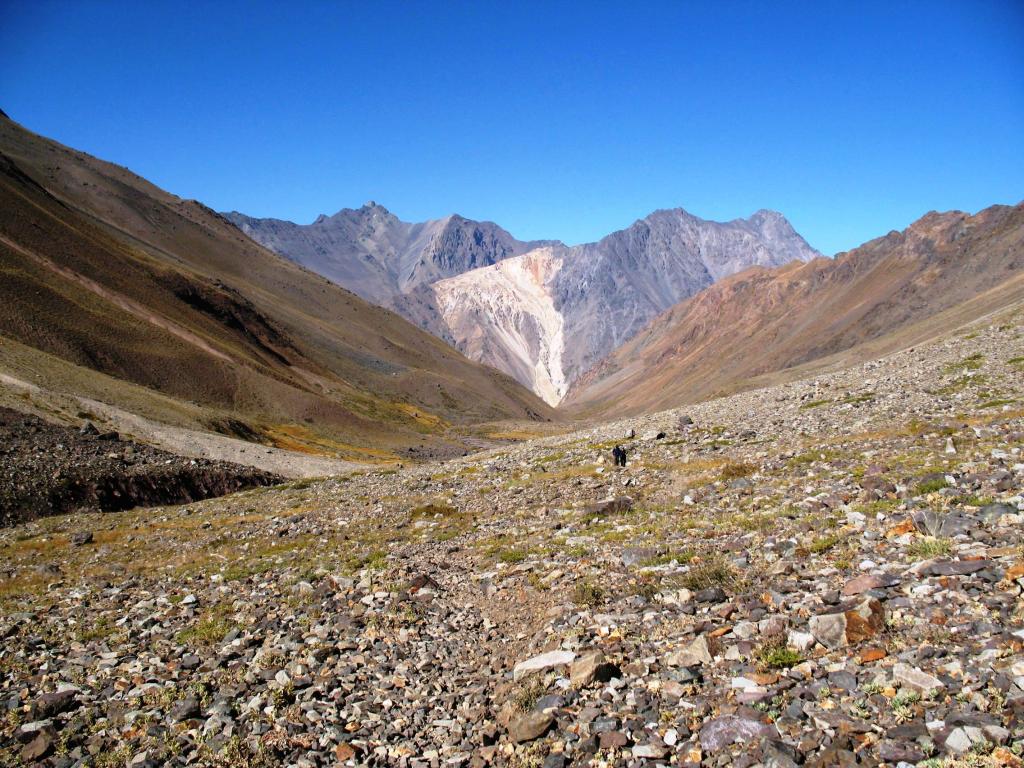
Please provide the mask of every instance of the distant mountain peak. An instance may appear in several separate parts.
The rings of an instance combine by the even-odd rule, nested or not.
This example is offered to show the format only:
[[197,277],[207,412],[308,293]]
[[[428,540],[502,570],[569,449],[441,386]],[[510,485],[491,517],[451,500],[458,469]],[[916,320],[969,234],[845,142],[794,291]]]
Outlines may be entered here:
[[775,210],[762,208],[756,211],[750,216],[748,220],[753,221],[767,221],[784,222],[789,223],[787,218],[781,213]]

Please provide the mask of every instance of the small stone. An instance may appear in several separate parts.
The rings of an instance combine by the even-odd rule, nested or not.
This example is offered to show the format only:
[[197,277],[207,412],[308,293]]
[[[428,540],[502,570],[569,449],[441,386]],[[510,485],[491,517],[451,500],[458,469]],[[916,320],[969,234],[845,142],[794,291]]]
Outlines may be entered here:
[[48,731],[40,731],[33,740],[24,747],[21,752],[21,757],[26,763],[39,761],[52,751],[54,739],[52,734]]
[[356,751],[350,744],[344,743],[340,743],[335,748],[335,756],[339,762],[345,762],[350,760],[356,756]]
[[790,630],[787,637],[787,644],[798,651],[807,651],[814,645],[815,637],[810,633],[801,632],[794,630]]
[[930,674],[901,662],[894,664],[892,671],[894,679],[899,683],[916,689],[924,693],[935,690],[943,690],[945,686],[942,681]]
[[616,749],[624,747],[629,743],[629,739],[623,732],[617,731],[609,731],[601,732],[598,738],[601,749]]
[[886,657],[887,655],[886,651],[878,648],[867,648],[859,654],[860,663],[869,663],[880,660]]
[[725,715],[705,722],[699,734],[699,738],[702,749],[708,752],[717,752],[733,743],[744,744],[764,738],[778,738],[778,733],[775,728],[759,721],[744,718],[734,715]]
[[727,596],[723,589],[719,587],[712,587],[706,589],[700,590],[696,592],[694,598],[697,602],[706,603],[716,603],[725,601]]
[[866,598],[845,613],[847,621],[846,628],[846,641],[851,644],[874,637],[884,628],[885,612],[881,603],[873,598]]
[[897,579],[870,574],[864,574],[847,582],[842,589],[842,594],[847,597],[859,595],[871,590],[893,586],[899,583]]
[[846,644],[846,632],[847,620],[844,613],[836,613],[832,614],[824,614],[811,617],[809,623],[810,633],[816,641],[829,648],[840,648]]
[[72,533],[69,540],[73,546],[83,546],[93,542],[93,532],[87,530],[85,531],[80,531]]
[[169,719],[173,722],[180,722],[200,716],[200,709],[199,702],[193,697],[188,697],[179,701],[173,705],[169,713]]
[[670,666],[683,667],[713,664],[713,658],[706,637],[702,635],[693,640],[687,647],[669,655],[666,659],[666,663]]
[[632,747],[632,753],[633,757],[656,759],[664,758],[668,753],[668,750],[663,746],[649,743]]
[[633,506],[633,500],[627,496],[623,496],[604,500],[596,503],[587,505],[584,509],[586,514],[599,515],[608,515],[624,513],[632,510]]
[[983,559],[971,560],[946,561],[934,563],[922,570],[922,574],[928,576],[956,576],[973,574],[986,568],[992,565],[991,561]]
[[550,714],[539,711],[532,711],[514,716],[509,723],[508,734],[511,741],[515,743],[520,743],[536,739],[545,734],[554,722],[554,717]]
[[619,675],[621,670],[616,665],[606,661],[604,654],[599,649],[584,653],[571,664],[569,672],[572,685],[579,688],[584,687],[595,681],[604,683]]
[[949,751],[957,754],[961,754],[965,753],[971,749],[974,744],[964,729],[960,727],[956,727],[950,732],[945,741],[945,748]]
[[76,699],[76,690],[68,689],[59,692],[43,694],[36,701],[35,708],[36,716],[42,719],[50,718],[77,707],[79,703]]

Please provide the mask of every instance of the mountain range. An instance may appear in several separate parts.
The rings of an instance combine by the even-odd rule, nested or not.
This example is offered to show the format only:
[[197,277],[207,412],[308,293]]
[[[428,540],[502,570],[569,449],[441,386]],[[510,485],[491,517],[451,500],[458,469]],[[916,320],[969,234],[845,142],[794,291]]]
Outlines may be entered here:
[[[469,360],[448,345],[397,316],[253,242],[228,221],[197,201],[180,199],[128,171],[34,134],[4,116],[0,117],[0,378],[7,385],[18,382],[22,392],[71,394],[178,427],[233,436],[280,447],[352,459],[380,459],[406,454],[446,455],[467,449],[459,432],[464,425],[503,419],[548,420],[555,414],[544,402],[503,374]],[[74,421],[77,406],[48,416]]]
[[305,226],[275,219],[256,219],[234,212],[224,214],[249,236],[286,257],[341,284],[370,301],[385,305],[455,346],[467,356],[508,373],[554,406],[560,402],[573,382],[666,309],[724,277],[754,266],[773,266],[820,257],[779,213],[762,210],[748,218],[724,222],[705,221],[680,209],[658,211],[594,243],[569,247],[557,241],[521,242],[493,222],[477,222],[457,216],[415,224],[405,223],[374,202],[357,209],[345,209]]

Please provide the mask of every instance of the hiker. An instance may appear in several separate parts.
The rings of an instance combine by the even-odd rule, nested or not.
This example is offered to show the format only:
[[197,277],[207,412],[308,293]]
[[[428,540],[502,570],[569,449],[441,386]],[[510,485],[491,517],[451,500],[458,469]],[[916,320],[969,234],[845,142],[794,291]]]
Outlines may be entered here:
[[613,449],[612,453],[615,461],[615,465],[617,466],[626,467],[626,451],[620,445],[616,445]]

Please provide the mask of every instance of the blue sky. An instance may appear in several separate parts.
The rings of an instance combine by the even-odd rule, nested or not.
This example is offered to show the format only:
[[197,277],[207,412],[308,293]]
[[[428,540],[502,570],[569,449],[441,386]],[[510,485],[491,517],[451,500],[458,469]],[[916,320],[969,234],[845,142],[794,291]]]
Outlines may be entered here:
[[658,208],[681,206],[705,218],[731,219],[768,207],[782,211],[811,244],[829,255],[906,225],[930,209],[969,209],[1024,200],[1024,2],[927,2],[417,3],[276,3],[52,2],[0,0],[0,109],[39,133],[128,167],[176,194],[199,199],[214,208],[309,222],[317,215],[375,200],[409,221],[455,213],[497,221],[520,238],[559,238],[571,243],[593,240]]

